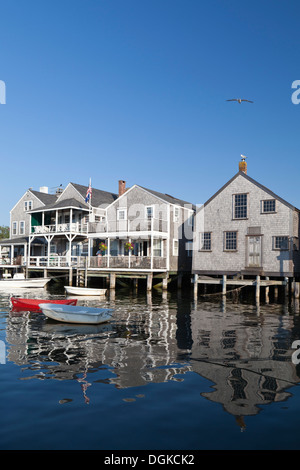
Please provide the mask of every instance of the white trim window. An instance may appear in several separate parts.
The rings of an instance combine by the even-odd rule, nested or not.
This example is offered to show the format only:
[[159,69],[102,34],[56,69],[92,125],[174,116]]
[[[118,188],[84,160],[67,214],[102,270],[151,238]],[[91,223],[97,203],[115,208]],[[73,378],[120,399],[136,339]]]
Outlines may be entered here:
[[18,224],[15,220],[13,223],[12,221],[12,235],[17,235],[17,230]]
[[152,205],[148,206],[146,206],[145,209],[145,218],[149,220],[153,218],[154,218],[154,206]]
[[179,207],[176,207],[175,205],[173,214],[174,220],[173,218],[174,222],[179,222]]
[[28,211],[32,209],[33,206],[32,201],[33,200],[28,200],[30,201],[25,201],[24,204],[24,211]]
[[178,239],[173,239],[173,256],[178,256],[179,252],[179,244]]
[[117,211],[117,220],[127,220],[127,208],[118,208]]
[[162,240],[160,239],[154,239],[153,242],[153,256],[158,257],[162,257]]
[[25,233],[25,221],[20,221],[19,224],[19,233],[20,235],[24,235]]

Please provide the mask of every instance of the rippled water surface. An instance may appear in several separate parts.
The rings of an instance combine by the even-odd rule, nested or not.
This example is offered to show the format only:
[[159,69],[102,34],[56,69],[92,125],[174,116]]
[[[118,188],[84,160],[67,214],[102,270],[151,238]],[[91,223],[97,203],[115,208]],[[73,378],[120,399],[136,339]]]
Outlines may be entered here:
[[[1,408],[0,449],[103,449],[107,450],[172,449],[298,449],[300,445],[298,420],[300,404],[299,383],[299,369],[296,352],[292,347],[294,341],[300,339],[299,306],[294,304],[272,304],[260,306],[214,300],[209,302],[198,300],[187,294],[153,292],[152,294],[119,291],[103,300],[91,298],[78,298],[78,304],[110,307],[114,309],[112,321],[106,325],[94,326],[62,324],[46,319],[43,313],[15,312],[10,309],[10,293],[0,293],[0,324],[1,356],[0,373]],[[63,292],[50,293],[45,290],[21,292],[24,297],[48,298],[63,297]]]

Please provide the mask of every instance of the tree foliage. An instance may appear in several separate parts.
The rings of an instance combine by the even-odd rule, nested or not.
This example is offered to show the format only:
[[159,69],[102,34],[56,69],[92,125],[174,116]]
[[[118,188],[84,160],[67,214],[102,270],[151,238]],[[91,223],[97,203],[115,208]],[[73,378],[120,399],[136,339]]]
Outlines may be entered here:
[[7,226],[0,226],[0,239],[10,238],[9,237],[9,227]]

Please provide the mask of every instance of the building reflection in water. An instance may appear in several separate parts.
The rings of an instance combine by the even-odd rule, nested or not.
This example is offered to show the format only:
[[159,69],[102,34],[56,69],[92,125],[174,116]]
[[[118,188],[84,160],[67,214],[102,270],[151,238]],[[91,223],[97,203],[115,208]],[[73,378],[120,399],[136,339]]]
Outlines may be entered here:
[[[121,388],[135,387],[174,380],[184,380],[184,375],[189,372],[197,373],[211,382],[210,392],[199,390],[199,399],[203,398],[222,404],[224,410],[234,416],[239,426],[244,429],[244,417],[257,414],[263,405],[287,400],[291,395],[291,387],[299,382],[296,366],[292,362],[291,341],[300,338],[299,315],[285,306],[271,305],[256,307],[252,305],[204,303],[195,304],[191,301],[162,297],[158,303],[148,295],[146,301],[132,298],[130,302],[111,300],[115,309],[113,320],[110,324],[94,326],[58,324],[45,319],[42,314],[10,313],[7,325],[7,338],[8,360],[22,367],[26,374],[26,378],[68,380],[77,380],[82,389],[85,402],[89,403],[89,389],[95,381]],[[99,372],[103,373],[100,379]]]

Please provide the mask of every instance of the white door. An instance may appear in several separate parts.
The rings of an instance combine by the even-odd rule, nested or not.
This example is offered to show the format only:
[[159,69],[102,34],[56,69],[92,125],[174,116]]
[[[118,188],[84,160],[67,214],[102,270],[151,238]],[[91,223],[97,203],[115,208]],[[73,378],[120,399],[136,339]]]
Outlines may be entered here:
[[249,236],[248,239],[248,267],[260,267],[261,265],[261,236]]

